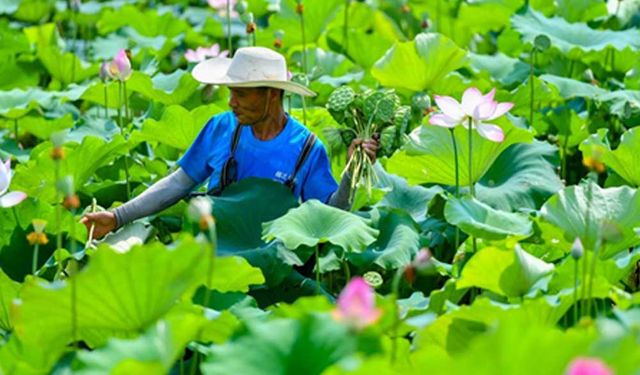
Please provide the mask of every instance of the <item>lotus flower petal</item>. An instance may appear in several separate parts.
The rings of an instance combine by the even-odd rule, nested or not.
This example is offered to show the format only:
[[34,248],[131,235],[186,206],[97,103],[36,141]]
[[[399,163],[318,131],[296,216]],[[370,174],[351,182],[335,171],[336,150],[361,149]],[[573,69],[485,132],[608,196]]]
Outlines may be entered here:
[[488,102],[484,102],[479,105],[474,109],[473,116],[474,119],[479,121],[486,120],[492,117],[496,110],[498,103],[494,101],[490,101]]
[[495,94],[496,90],[494,87],[490,92],[483,96],[483,101],[486,102],[494,101]]
[[437,96],[436,94],[435,99],[437,105],[444,114],[450,118],[455,120],[460,121],[465,117],[465,113],[460,104],[454,98],[447,96]]
[[490,100],[485,100],[485,98],[482,94],[478,89],[474,87],[470,87],[463,93],[461,106],[465,113],[469,116],[473,116],[476,107],[484,103],[492,101]]
[[566,374],[569,375],[613,375],[613,371],[604,364],[600,359],[592,358],[578,358],[572,361]]
[[502,129],[498,126],[493,124],[486,124],[479,122],[474,125],[479,134],[483,137],[494,142],[502,142],[504,139],[504,133]]
[[131,76],[132,72],[131,64],[124,49],[121,49],[110,63],[108,71],[111,77],[118,80],[123,81],[127,80]]
[[488,118],[485,120],[493,120],[505,114],[506,113],[513,107],[514,103],[509,102],[506,102],[502,103],[497,103],[497,105],[494,113]]
[[185,59],[189,62],[199,62],[200,60],[198,56],[197,52],[191,49],[187,49],[187,50],[184,55]]
[[375,308],[375,296],[373,291],[363,278],[359,277],[355,277],[349,282],[339,296],[337,303],[337,308],[332,315],[338,320],[346,322],[358,329],[364,328],[366,326],[375,322],[381,316],[381,311]]
[[448,128],[452,128],[459,124],[460,124],[460,122],[447,116],[444,114],[435,114],[430,117],[429,122],[432,125],[434,125]]
[[0,163],[0,195],[2,195],[8,190],[11,180],[12,175],[11,173],[10,164],[10,160],[8,160],[5,162]]
[[14,206],[18,204],[24,200],[27,196],[24,192],[16,191],[12,192],[10,192],[1,196],[0,197],[0,207],[7,208]]
[[[208,4],[213,8],[219,11],[221,15],[226,15],[227,0],[208,0]],[[238,0],[228,0],[230,1],[230,5],[231,11],[230,15],[234,17],[239,15],[238,14],[234,9],[237,1]]]

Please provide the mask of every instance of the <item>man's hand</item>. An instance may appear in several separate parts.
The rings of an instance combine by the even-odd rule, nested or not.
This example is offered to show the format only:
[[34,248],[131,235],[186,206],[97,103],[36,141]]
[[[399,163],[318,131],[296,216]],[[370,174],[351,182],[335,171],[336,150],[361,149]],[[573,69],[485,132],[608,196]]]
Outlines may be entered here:
[[97,239],[101,238],[110,232],[116,229],[117,223],[116,218],[114,213],[109,211],[100,211],[102,212],[90,213],[83,216],[80,222],[86,226],[88,231],[90,231],[93,224],[95,224],[93,235],[93,237]]
[[379,148],[379,136],[376,132],[371,139],[367,139],[365,140],[357,138],[353,140],[348,149],[347,156],[347,160],[350,160],[352,155],[355,150],[357,146],[361,146],[364,150],[373,165],[376,161],[376,155]]

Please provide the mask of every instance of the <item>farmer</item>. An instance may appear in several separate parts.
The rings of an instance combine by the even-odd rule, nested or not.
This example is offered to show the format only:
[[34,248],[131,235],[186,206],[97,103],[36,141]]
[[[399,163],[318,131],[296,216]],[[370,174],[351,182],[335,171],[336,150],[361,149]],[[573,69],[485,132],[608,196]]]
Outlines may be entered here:
[[[350,178],[345,174],[338,186],[331,173],[329,160],[324,146],[310,131],[284,111],[282,103],[284,90],[306,96],[315,96],[314,92],[303,86],[288,80],[286,62],[282,55],[266,48],[258,47],[239,48],[233,58],[215,58],[201,62],[193,69],[192,76],[202,83],[228,86],[231,92],[229,101],[230,111],[212,117],[204,127],[192,145],[178,162],[179,168],[154,184],[138,196],[113,210],[87,214],[80,220],[89,228],[95,223],[94,236],[99,238],[119,227],[139,218],[161,211],[188,195],[194,188],[209,178],[208,194],[217,195],[230,184],[247,177],[267,178],[283,183],[301,200],[317,199],[332,206],[344,209],[349,208]],[[349,156],[359,144],[375,163],[378,141],[355,139],[348,149]]]

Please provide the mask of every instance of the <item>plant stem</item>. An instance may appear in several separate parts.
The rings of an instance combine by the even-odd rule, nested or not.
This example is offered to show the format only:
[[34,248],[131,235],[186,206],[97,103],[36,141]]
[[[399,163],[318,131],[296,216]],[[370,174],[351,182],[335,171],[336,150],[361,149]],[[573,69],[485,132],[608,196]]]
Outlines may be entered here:
[[[469,118],[468,131],[468,149],[469,153],[468,157],[469,181],[469,185],[470,195],[472,199],[475,198],[475,193],[472,170],[472,153],[473,149],[472,142],[473,137],[472,120],[473,119]],[[471,236],[473,253],[477,253],[477,242],[475,236]]]
[[350,0],[345,0],[345,9],[344,13],[343,30],[343,45],[342,52],[345,57],[348,53],[348,19],[350,4]]
[[75,278],[77,277],[77,266],[75,263],[75,258],[71,257],[71,261],[74,269],[74,273],[69,277],[69,281],[71,290],[71,334],[72,338],[73,346],[77,348],[77,290],[77,286]]
[[315,269],[316,293],[320,295],[320,274],[319,253],[319,249],[317,244],[314,249],[315,259]]
[[[449,128],[451,136],[454,153],[455,178],[455,197],[458,198],[459,196],[459,190],[460,186],[459,181],[459,166],[458,155],[457,144],[454,131],[454,128]],[[456,227],[455,236],[455,249],[459,248],[459,242],[460,232],[458,227]]]
[[346,283],[347,283],[350,281],[351,277],[350,269],[348,264],[348,260],[344,256],[343,263],[343,267],[345,275]]
[[17,144],[19,144],[19,140],[18,139],[19,135],[18,128],[18,118],[14,119],[14,135],[16,143]]
[[563,144],[562,153],[562,165],[561,176],[566,185],[567,181],[567,159],[568,143],[569,137],[568,133],[565,137],[565,140]]
[[[307,54],[306,38],[304,16],[304,12],[300,12],[300,21],[302,41],[303,52],[302,57],[302,65],[305,81],[308,77]],[[303,123],[306,127],[307,124],[306,109],[306,101],[304,96],[301,96],[303,109]]]
[[[118,81],[118,107],[117,111],[118,123],[121,133],[126,140],[127,136],[124,128],[122,112],[122,91],[123,82]],[[126,183],[126,187],[127,199],[128,201],[131,197],[130,179],[128,167],[128,160],[126,155],[123,156],[124,160],[124,164]]]
[[578,267],[579,269],[578,263],[579,259],[575,259],[574,266],[574,301],[573,305],[574,311],[574,320],[573,324],[575,325],[577,323],[578,319],[578,306],[577,302],[578,300],[577,296],[578,280]]
[[32,264],[32,275],[36,276],[38,258],[39,254],[39,245],[37,242],[34,246],[34,250]]
[[[126,124],[127,128],[131,123],[131,115],[128,100],[127,90],[126,85],[126,81],[123,81],[122,84],[125,109],[125,114]],[[128,135],[128,130],[124,133]]]
[[230,4],[231,0],[227,0],[226,3],[226,12],[227,34],[227,45],[229,53],[229,57],[233,56],[232,40],[231,31],[231,15],[230,17],[231,10],[231,6]]
[[595,275],[596,264],[599,250],[601,245],[599,240],[597,242],[594,249],[592,262],[591,263],[591,267],[589,277],[588,299],[587,300],[587,309],[591,314],[591,310],[593,287]]
[[107,84],[108,83],[104,82],[104,91],[105,109],[105,119],[108,119],[108,91]]
[[534,71],[535,55],[536,51],[535,46],[534,46],[531,53],[530,70],[530,78],[529,76],[530,84],[530,119],[529,126],[533,128],[534,106]]
[[209,245],[211,246],[211,250],[208,256],[209,260],[208,265],[207,284],[206,293],[204,299],[204,306],[209,307],[212,285],[212,281],[214,265],[216,255],[217,247],[217,237],[215,225],[213,218],[209,217],[207,221],[209,234]]
[[390,363],[394,364],[397,354],[397,343],[399,323],[400,321],[399,312],[397,302],[399,295],[400,280],[403,274],[404,269],[400,268],[397,271],[393,279],[392,284],[392,300],[393,318],[391,344],[391,348]]
[[56,209],[56,227],[57,231],[56,244],[56,249],[62,248],[62,211],[61,192],[58,185],[58,182],[60,178],[60,161],[55,159],[55,167],[54,171],[56,191],[56,200],[57,204]]

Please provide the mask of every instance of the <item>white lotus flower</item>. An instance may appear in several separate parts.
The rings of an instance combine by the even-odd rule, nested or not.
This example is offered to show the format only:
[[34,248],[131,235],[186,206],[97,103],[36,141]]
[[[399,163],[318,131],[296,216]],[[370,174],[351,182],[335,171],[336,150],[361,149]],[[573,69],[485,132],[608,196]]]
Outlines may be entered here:
[[14,206],[18,204],[24,200],[27,196],[24,192],[16,191],[12,192],[8,192],[12,177],[12,174],[10,160],[5,161],[7,162],[0,162],[0,207],[7,208]]

